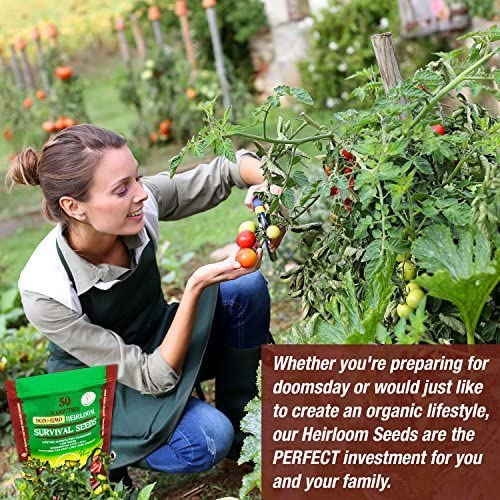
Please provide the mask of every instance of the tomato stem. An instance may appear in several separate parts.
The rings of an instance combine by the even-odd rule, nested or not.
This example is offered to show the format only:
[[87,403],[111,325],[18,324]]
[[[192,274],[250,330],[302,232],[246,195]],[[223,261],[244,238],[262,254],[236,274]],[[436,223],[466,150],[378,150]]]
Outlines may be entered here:
[[286,145],[301,145],[305,143],[325,139],[331,139],[333,134],[331,132],[314,136],[310,136],[300,139],[281,140],[275,138],[263,137],[258,135],[241,132],[234,133],[226,134],[222,137],[227,138],[225,137],[239,136],[258,141],[269,142],[267,143]]
[[425,117],[442,98],[449,92],[466,79],[467,75],[471,73],[494,55],[495,55],[495,50],[486,54],[472,65],[464,70],[463,72],[458,75],[447,85],[438,92],[411,122],[407,130],[408,132]]

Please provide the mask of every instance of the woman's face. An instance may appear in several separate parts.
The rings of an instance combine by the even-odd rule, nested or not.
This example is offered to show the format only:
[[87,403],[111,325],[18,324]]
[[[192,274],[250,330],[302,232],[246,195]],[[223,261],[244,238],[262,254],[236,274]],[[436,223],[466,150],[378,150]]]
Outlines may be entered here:
[[148,196],[143,188],[138,171],[138,163],[127,146],[117,149],[111,149],[105,152],[100,163],[96,169],[92,186],[89,191],[89,200],[80,204],[85,213],[86,222],[99,232],[118,235],[130,235],[139,233],[144,227],[143,205]]

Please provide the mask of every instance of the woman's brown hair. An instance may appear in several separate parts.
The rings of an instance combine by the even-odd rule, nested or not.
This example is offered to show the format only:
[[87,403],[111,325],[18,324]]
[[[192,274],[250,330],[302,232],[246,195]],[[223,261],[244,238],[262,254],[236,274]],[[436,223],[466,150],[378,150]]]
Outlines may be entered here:
[[83,202],[88,201],[89,191],[93,180],[95,169],[99,164],[104,153],[110,149],[118,149],[124,146],[127,142],[125,138],[109,130],[94,125],[82,124],[65,129],[49,139],[44,145],[39,154],[35,149],[30,147],[21,152],[7,174],[7,178],[13,184],[40,185],[44,196],[43,205],[43,212],[47,219],[53,222],[60,222],[67,226],[72,219],[61,208],[59,203],[60,197],[67,196]]

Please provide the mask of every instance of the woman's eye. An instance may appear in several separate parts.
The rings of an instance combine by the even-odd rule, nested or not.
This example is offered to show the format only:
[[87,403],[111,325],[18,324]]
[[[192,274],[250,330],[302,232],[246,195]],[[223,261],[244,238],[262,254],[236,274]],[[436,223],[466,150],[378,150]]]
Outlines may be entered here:
[[126,189],[125,189],[122,191],[117,193],[118,196],[121,197],[125,196],[125,195],[128,191],[127,187]]
[[144,175],[139,175],[136,177],[136,181],[139,182],[142,180],[143,176]]

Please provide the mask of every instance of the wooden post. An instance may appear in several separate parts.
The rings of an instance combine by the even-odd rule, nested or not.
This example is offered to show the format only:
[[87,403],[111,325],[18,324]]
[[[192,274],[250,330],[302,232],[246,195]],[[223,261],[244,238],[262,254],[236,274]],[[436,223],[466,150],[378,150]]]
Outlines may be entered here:
[[163,37],[159,20],[161,15],[158,6],[152,5],[148,11],[148,18],[152,23],[156,42],[159,48],[161,48],[166,54],[170,51],[168,47],[164,44]]
[[146,44],[140,28],[136,13],[132,13],[130,16],[131,25],[134,38],[136,46],[137,52],[139,59],[143,64],[146,59]]
[[45,66],[42,48],[41,45],[41,36],[40,32],[38,28],[34,28],[32,31],[32,38],[36,45],[37,54],[38,62],[38,67],[42,84],[42,87],[45,91],[50,92],[50,86],[47,72]]
[[12,70],[14,77],[15,84],[17,88],[22,89],[24,88],[24,82],[20,71],[19,64],[16,54],[14,44],[10,44],[11,58],[11,64]]
[[26,53],[26,44],[24,39],[21,36],[16,42],[16,48],[20,51],[21,55],[22,65],[25,84],[26,82],[26,87],[31,88],[34,92],[35,88],[32,69]]
[[217,25],[216,14],[215,12],[216,0],[203,0],[202,4],[206,11],[206,15],[210,30],[211,38],[214,52],[216,67],[223,95],[223,104],[226,109],[231,105],[229,84],[227,80],[224,65],[224,60],[221,42]]
[[125,31],[125,23],[123,18],[117,18],[115,25],[117,31],[120,49],[124,62],[130,72],[131,69],[131,55],[129,46],[126,38]]
[[[373,35],[371,39],[384,87],[386,93],[392,88],[396,86],[403,81],[403,79],[397,60],[391,33],[383,33],[378,35]],[[407,103],[406,99],[402,97],[401,103]],[[400,116],[402,119],[406,119],[406,113]]]
[[175,13],[179,18],[183,40],[185,47],[188,60],[190,63],[192,70],[196,70],[196,59],[193,46],[189,28],[188,13],[187,5],[185,0],[177,0],[175,6]]
[[374,35],[371,38],[372,43],[383,82],[386,91],[402,82],[403,80],[397,60],[391,33],[382,33],[384,34]]

